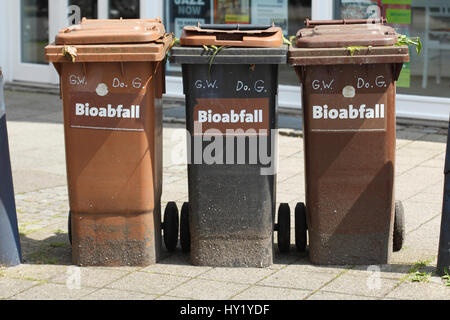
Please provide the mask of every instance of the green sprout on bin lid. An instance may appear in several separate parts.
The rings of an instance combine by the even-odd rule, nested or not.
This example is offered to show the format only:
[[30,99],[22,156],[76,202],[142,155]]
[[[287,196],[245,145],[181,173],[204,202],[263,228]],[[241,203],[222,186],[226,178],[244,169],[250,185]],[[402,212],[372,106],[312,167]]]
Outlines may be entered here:
[[229,47],[227,46],[222,46],[218,47],[214,45],[209,46],[203,45],[204,50],[211,55],[208,61],[209,66],[208,71],[209,76],[211,75],[211,71],[213,63],[215,58],[219,52],[225,48]]
[[405,35],[399,34],[397,43],[394,45],[399,46],[406,45],[411,46],[415,46],[416,48],[417,53],[419,56],[422,48],[422,44],[419,37],[409,37]]
[[[397,43],[396,41],[395,46],[401,46],[405,45],[410,46],[416,46],[416,51],[419,56],[422,48],[422,44],[419,37],[409,37],[405,35],[400,34],[399,33]],[[369,46],[349,46],[345,48],[349,53],[352,56],[359,52],[363,49],[369,49],[369,50],[373,47]]]
[[292,45],[292,41],[287,39],[283,34],[283,44]]
[[296,36],[288,36],[288,38],[286,38],[283,34],[282,38],[283,36],[283,44],[290,45],[292,45],[294,42],[296,38]]
[[359,53],[361,49],[365,49],[370,47],[362,46],[350,46],[346,48],[349,52],[352,57],[354,54],[358,52]]

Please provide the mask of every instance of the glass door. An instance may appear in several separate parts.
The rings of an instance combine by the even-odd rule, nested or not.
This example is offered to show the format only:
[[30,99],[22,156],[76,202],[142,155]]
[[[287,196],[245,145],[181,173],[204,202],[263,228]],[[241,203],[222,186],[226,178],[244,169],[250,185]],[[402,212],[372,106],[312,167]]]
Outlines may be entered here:
[[53,67],[45,61],[45,46],[50,42],[52,42],[58,30],[67,24],[67,0],[15,0],[12,8],[16,23],[16,27],[12,28],[13,32],[13,37],[20,40],[14,42],[16,47],[12,48],[13,72],[13,80],[17,81],[34,82],[53,84],[58,83],[58,77],[56,72]]
[[31,64],[46,65],[43,53],[45,47],[48,43],[49,35],[49,5],[48,1],[38,0],[21,0],[21,27],[20,25],[21,32],[21,62]]

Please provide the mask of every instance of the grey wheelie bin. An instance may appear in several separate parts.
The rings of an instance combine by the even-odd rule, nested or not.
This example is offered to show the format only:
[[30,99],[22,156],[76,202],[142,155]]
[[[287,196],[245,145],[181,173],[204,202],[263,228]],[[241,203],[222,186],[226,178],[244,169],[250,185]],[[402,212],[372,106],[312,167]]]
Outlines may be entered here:
[[[172,48],[171,62],[182,65],[188,137],[188,165],[189,203],[185,203],[181,211],[180,230],[181,245],[184,251],[190,251],[191,262],[195,265],[238,267],[265,267],[273,264],[273,230],[278,229],[280,248],[289,248],[290,228],[290,213],[284,209],[278,224],[274,225],[276,200],[277,112],[278,65],[286,62],[287,47],[283,45],[281,28],[272,26],[238,25],[201,25],[184,28],[180,41],[181,46]],[[172,203],[168,208],[176,208]]]

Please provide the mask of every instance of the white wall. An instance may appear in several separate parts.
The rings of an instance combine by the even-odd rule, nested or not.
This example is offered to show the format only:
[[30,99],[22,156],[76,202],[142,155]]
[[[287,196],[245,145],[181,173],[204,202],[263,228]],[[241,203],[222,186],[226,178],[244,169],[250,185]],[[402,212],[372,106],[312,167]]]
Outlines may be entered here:
[[164,14],[163,9],[164,5],[164,1],[156,0],[140,0],[141,14],[141,18],[148,19],[152,19],[160,17],[162,19],[164,19]]
[[312,0],[311,3],[311,11],[312,13],[311,20],[331,20],[333,19],[333,15],[334,1],[332,0]]

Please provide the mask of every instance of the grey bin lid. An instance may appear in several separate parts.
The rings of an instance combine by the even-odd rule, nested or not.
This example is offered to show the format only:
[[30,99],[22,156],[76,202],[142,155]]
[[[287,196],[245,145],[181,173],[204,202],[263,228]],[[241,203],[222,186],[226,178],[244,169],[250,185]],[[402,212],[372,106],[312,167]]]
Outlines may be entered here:
[[[282,45],[281,47],[271,48],[239,47],[228,47],[224,48],[214,57],[213,64],[286,64],[287,60],[287,55],[288,49],[287,45]],[[196,47],[176,46],[171,49],[170,62],[173,64],[209,64],[212,53],[208,52],[202,47]]]

